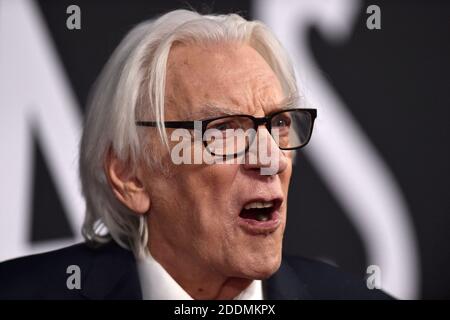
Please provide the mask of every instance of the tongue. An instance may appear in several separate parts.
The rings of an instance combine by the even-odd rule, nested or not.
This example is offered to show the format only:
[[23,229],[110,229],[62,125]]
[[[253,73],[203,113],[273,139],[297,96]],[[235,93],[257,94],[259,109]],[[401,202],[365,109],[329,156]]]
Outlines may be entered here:
[[240,217],[246,219],[250,219],[260,221],[266,221],[270,219],[270,216],[271,208],[263,208],[255,209],[257,208],[253,209],[243,209],[240,214]]

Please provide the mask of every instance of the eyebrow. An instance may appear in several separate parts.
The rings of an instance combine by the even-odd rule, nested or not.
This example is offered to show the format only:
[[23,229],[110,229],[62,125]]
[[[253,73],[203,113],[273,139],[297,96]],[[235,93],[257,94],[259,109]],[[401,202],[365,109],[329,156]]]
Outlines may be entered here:
[[212,103],[206,103],[200,110],[190,113],[190,117],[192,118],[201,117],[212,117],[226,115],[236,115],[241,114],[243,113],[238,110],[237,110],[230,108],[216,105]]
[[[222,106],[217,105],[212,103],[206,103],[200,110],[190,113],[189,116],[190,119],[194,119],[200,117],[217,117],[225,115],[243,115],[242,111]],[[294,108],[298,105],[301,97],[296,95],[287,97],[280,102],[270,106],[274,109],[271,113],[276,112],[281,110]]]

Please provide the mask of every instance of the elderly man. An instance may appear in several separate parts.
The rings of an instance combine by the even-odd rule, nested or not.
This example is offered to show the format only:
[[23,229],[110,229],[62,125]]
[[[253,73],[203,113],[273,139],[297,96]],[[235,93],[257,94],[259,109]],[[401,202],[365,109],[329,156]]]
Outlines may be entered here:
[[[108,62],[94,88],[80,148],[80,173],[86,204],[86,217],[82,232],[87,242],[57,251],[14,260],[0,264],[0,298],[181,299],[245,299],[388,298],[381,290],[367,290],[364,282],[342,273],[327,265],[300,258],[282,257],[282,240],[286,222],[288,188],[292,170],[292,151],[306,145],[311,137],[316,111],[302,107],[291,63],[279,42],[261,22],[248,22],[237,15],[211,16],[178,9],[154,21],[141,23],[127,35]],[[75,282],[70,270],[81,276]]]

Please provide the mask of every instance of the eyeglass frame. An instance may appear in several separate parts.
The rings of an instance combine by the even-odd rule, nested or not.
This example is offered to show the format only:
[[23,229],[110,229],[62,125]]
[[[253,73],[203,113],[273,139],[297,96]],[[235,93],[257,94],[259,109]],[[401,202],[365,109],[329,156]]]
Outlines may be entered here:
[[[251,115],[242,114],[230,115],[226,115],[202,120],[179,121],[166,121],[162,122],[154,121],[135,121],[136,126],[157,127],[158,123],[164,123],[165,128],[170,128],[191,129],[191,130],[195,129],[195,122],[200,121],[202,124],[202,129],[201,136],[203,137],[209,123],[217,120],[234,117],[245,117],[251,119],[253,122],[253,128],[256,132],[261,125],[265,126],[269,133],[273,139],[272,130],[272,119],[277,115],[285,112],[294,111],[300,111],[307,112],[311,117],[311,126],[308,134],[308,138],[306,142],[300,146],[297,147],[285,148],[280,147],[278,143],[277,144],[280,150],[295,150],[300,149],[307,145],[311,138],[315,120],[317,116],[317,109],[311,108],[292,108],[288,109],[284,109],[276,111],[264,117],[255,117]],[[207,141],[202,139],[205,147],[212,156],[221,156],[225,158],[232,155],[217,155],[208,149]],[[250,142],[245,150],[237,153],[232,156],[235,157],[242,153],[247,153],[251,144]]]

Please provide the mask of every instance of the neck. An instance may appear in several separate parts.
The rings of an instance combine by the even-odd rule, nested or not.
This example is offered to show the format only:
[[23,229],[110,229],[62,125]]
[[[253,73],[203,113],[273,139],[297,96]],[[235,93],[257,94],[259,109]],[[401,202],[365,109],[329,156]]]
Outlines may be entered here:
[[[189,257],[173,250],[168,246],[161,245],[165,241],[157,241],[150,236],[148,248],[152,256],[169,274],[193,299],[206,300],[230,300],[237,296],[251,284],[252,280],[243,278],[231,277],[224,276],[216,272],[210,266],[202,265],[201,261],[193,261],[192,257]],[[158,242],[157,246],[151,245]]]

